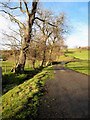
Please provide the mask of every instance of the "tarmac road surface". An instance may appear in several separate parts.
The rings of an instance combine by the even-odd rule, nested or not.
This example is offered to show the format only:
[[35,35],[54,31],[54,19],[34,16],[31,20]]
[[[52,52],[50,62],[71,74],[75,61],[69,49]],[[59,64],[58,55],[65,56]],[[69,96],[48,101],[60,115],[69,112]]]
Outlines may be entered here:
[[54,69],[55,79],[53,80],[47,80],[47,82],[45,86],[45,88],[47,91],[40,101],[40,106],[38,112],[38,118],[36,119],[43,120],[56,120],[62,118],[88,118],[88,76],[71,70],[61,67],[56,65],[55,67],[54,65]]

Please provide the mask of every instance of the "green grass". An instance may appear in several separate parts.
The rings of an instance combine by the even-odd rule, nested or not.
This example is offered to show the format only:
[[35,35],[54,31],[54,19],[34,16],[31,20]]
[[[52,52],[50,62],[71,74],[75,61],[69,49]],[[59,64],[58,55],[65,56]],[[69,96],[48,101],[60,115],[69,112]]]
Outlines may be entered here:
[[88,61],[80,61],[78,62],[71,62],[66,65],[67,68],[68,66],[68,68],[76,71],[82,73],[89,75],[90,75],[90,69],[88,65]]
[[[15,65],[14,61],[2,61],[2,72],[3,74],[6,73],[10,72],[11,70]],[[28,62],[27,60],[25,67],[25,69],[31,69],[31,62]]]
[[2,61],[2,73],[5,73],[10,72],[14,65],[14,62],[10,61]]
[[2,94],[6,93],[8,91],[18,85],[24,82],[27,77],[27,74],[20,74],[22,75],[18,74],[17,75],[13,73],[9,73],[7,74],[3,74],[2,77]]
[[2,78],[2,86],[3,90],[2,88],[2,94],[6,94],[5,93],[13,88],[18,85],[31,78],[35,75],[41,71],[42,70],[36,69],[38,70],[30,69],[25,69],[24,73],[22,74],[17,74],[9,72],[7,73],[3,73]]
[[62,55],[56,60],[60,62],[61,61],[69,61],[73,60],[73,57],[72,56]]
[[90,51],[86,50],[82,50],[76,49],[78,50],[74,49],[76,50],[70,50],[65,54],[71,57],[73,57],[83,60],[88,60],[88,52],[90,52]]
[[[10,73],[11,70],[15,65],[14,61],[2,61],[0,64],[1,67],[2,65],[2,72],[3,74],[8,73]],[[25,69],[26,70],[32,69],[32,65],[31,61],[27,60],[26,62]],[[35,66],[36,68],[39,67],[40,63],[39,61],[36,61]]]
[[78,59],[78,61],[76,62],[71,62],[66,65],[66,67],[67,67],[78,72],[83,73],[87,75],[90,75],[90,71],[89,64],[90,60],[89,62],[88,59],[89,61],[88,54],[90,51],[90,50],[85,50],[75,49],[71,49],[73,50],[68,50],[70,51],[66,52],[66,55],[72,57],[76,59]]
[[37,114],[37,110],[39,103],[39,99],[41,95],[42,97],[43,93],[43,87],[47,78],[48,80],[51,76],[52,78],[52,72],[54,72],[50,70],[52,70],[52,67],[48,66],[50,67],[46,68],[36,75],[31,79],[28,79],[30,80],[23,82],[25,83],[18,85],[20,86],[17,86],[11,90],[10,90],[5,94],[2,96],[2,111],[3,119],[1,120],[11,120],[16,119],[14,120],[22,119],[20,120],[24,119],[24,120],[28,119],[30,120],[35,119],[35,118]]
[[16,65],[15,64],[14,61],[9,60],[11,61],[8,60],[6,61],[2,61],[2,72],[3,74],[10,73],[12,68]]

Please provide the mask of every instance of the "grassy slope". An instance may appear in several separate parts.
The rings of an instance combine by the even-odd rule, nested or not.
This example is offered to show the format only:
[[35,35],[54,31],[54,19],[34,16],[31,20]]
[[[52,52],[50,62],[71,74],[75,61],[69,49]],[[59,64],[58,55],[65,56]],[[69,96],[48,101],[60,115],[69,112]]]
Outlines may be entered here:
[[19,74],[11,73],[12,72],[3,73],[2,78],[2,94],[4,94],[9,91],[9,90],[14,88],[16,86],[20,84],[21,84],[27,80],[31,78],[35,75],[41,71],[41,70],[38,69],[36,70],[29,68],[30,69],[25,69],[25,72],[23,74]]
[[82,73],[89,75],[88,74],[90,75],[90,67],[89,69],[88,65],[90,61],[88,63],[88,52],[90,52],[90,51],[86,50],[72,49],[74,50],[69,50],[69,52],[65,54],[71,57],[74,57],[78,59],[80,61],[68,63],[66,66],[67,67],[74,70],[79,72]]
[[69,56],[77,58],[83,60],[88,60],[88,50],[84,50],[74,49],[71,51],[71,50],[66,54]]
[[62,56],[58,57],[60,58],[56,60],[60,62],[61,61],[72,61],[73,59],[73,57],[71,56],[60,55]]
[[3,74],[2,77],[2,94],[6,93],[8,91],[18,85],[24,82],[27,78],[27,74],[20,74],[22,75],[18,74],[17,75],[13,73],[9,73],[7,74]]
[[45,83],[45,80],[50,77],[52,76],[51,70],[49,68],[53,69],[50,67],[46,69],[45,69],[41,72],[33,77],[33,78],[14,88],[2,96],[3,105],[1,106],[3,107],[2,112],[3,116],[3,120],[7,120],[20,119],[25,119],[29,118],[29,120],[31,120],[36,116],[38,104],[39,104],[39,98],[42,94],[43,87]]
[[67,67],[78,72],[83,73],[89,75],[90,75],[90,68],[88,66],[88,61],[82,61],[78,62],[72,62],[67,64],[66,67]]

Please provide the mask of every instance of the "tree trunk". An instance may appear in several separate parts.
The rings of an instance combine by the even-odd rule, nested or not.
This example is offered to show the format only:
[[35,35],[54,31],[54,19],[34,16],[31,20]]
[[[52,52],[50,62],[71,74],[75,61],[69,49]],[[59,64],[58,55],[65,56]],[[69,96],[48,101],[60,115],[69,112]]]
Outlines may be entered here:
[[46,55],[45,56],[46,52],[46,47],[43,52],[43,59],[42,60],[41,67],[43,67],[45,63]]
[[33,67],[34,70],[35,68],[35,59],[32,63]]
[[25,28],[20,30],[24,32],[19,33],[23,36],[22,38],[22,42],[21,45],[22,43],[21,47],[19,60],[16,66],[13,70],[13,72],[18,73],[23,73],[24,71],[24,69],[26,61],[26,52],[29,46],[31,40],[31,36],[32,28],[35,18],[35,16],[37,8],[38,1],[36,2],[33,0],[32,5],[32,9],[30,14],[27,7],[27,17],[28,15],[27,20],[27,24]]
[[24,69],[26,61],[26,52],[25,51],[21,49],[20,52],[20,54],[18,62],[16,65],[11,71],[15,73],[23,73],[24,71]]
[[23,73],[24,71],[24,69],[26,61],[26,52],[23,50],[21,50],[20,53],[20,55],[18,63],[16,66],[15,71],[17,73]]
[[49,63],[50,65],[52,61],[52,56],[53,48],[51,48],[50,52]]
[[33,69],[35,69],[35,66],[37,54],[36,51],[37,53],[36,48],[33,52],[35,53],[33,53],[34,55],[34,59],[32,63],[33,65]]

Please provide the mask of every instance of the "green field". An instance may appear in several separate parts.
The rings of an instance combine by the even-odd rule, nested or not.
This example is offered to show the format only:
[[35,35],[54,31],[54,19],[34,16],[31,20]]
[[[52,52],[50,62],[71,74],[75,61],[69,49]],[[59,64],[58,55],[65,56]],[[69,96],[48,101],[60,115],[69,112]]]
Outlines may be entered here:
[[90,75],[90,68],[88,66],[88,61],[82,61],[78,62],[72,62],[67,64],[66,67],[67,67],[78,72],[83,73],[89,75]]
[[14,65],[14,62],[10,61],[2,61],[2,72],[5,73],[10,72]]
[[[16,64],[12,61],[6,60],[8,61],[2,61],[1,63],[2,69],[2,73],[5,74],[11,71],[11,70],[15,65]],[[30,69],[28,70],[32,69],[32,65],[31,61],[28,60],[26,61],[25,70],[27,70]],[[40,62],[36,61],[35,67],[37,68],[39,66]]]
[[[3,73],[7,73],[11,71],[11,70],[15,65],[15,63],[11,61],[2,61],[2,71]],[[25,66],[25,69],[31,69],[32,68],[31,63],[27,62]]]
[[66,55],[77,58],[77,59],[84,60],[88,60],[88,57],[89,51],[87,50],[73,49],[71,50],[69,50],[66,54]]
[[90,61],[88,57],[90,50],[88,51],[89,50],[85,50],[81,49],[83,50],[77,49],[71,49],[73,50],[69,50],[66,54],[68,56],[72,57],[76,59],[76,62],[71,62],[66,65],[67,68],[68,66],[68,68],[76,71],[82,73],[89,75],[90,75],[90,70],[89,65]]

